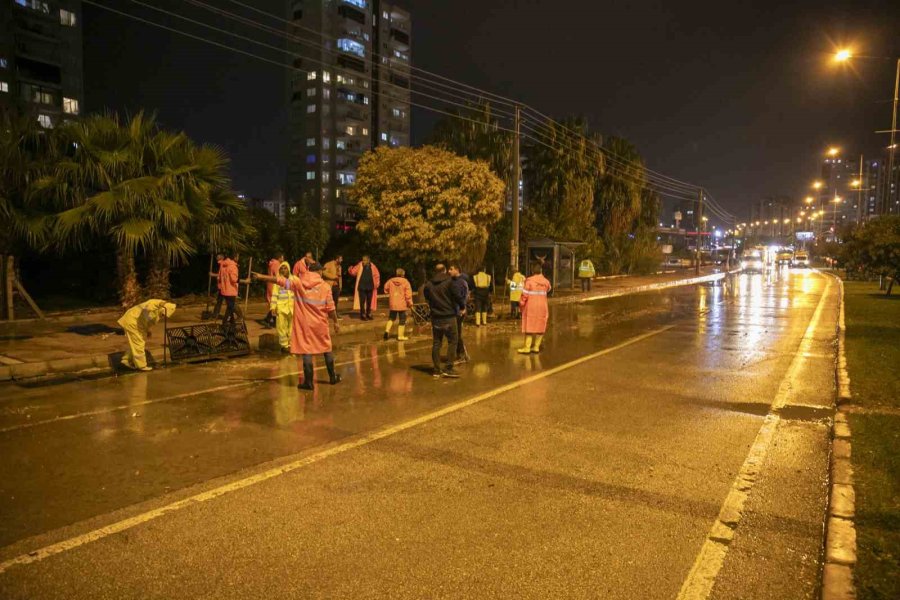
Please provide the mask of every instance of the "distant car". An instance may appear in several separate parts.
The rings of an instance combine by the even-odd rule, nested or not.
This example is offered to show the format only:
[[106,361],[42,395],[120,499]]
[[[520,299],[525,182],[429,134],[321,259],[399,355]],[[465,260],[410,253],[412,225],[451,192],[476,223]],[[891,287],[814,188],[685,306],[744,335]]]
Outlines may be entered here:
[[776,254],[775,262],[779,265],[788,265],[792,264],[793,254],[789,251],[781,251]]
[[790,265],[794,268],[809,268],[809,256],[807,252],[799,251],[793,254]]
[[761,252],[755,250],[748,250],[743,253],[741,259],[741,270],[744,272],[753,272],[762,273],[764,269],[764,263]]

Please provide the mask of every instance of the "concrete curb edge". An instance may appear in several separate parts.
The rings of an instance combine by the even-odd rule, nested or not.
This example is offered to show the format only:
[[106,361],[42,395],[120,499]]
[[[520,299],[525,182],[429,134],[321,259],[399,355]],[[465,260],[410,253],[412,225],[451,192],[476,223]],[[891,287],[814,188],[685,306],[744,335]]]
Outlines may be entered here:
[[857,550],[855,520],[855,495],[851,457],[851,433],[846,410],[852,401],[845,351],[845,305],[843,281],[835,276],[839,284],[841,295],[837,331],[837,357],[835,366],[836,398],[836,410],[832,430],[833,443],[830,464],[830,484],[825,533],[825,561],[822,578],[822,600],[849,600],[857,598],[854,580],[854,569],[857,559]]

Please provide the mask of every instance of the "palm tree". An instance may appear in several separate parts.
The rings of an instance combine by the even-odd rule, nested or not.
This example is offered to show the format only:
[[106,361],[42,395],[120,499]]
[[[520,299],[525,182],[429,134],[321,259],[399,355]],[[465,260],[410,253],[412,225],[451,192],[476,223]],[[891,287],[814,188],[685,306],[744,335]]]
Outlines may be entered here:
[[91,236],[109,237],[116,249],[116,263],[120,301],[125,307],[135,304],[142,296],[135,261],[138,255],[147,256],[150,264],[149,286],[155,295],[167,296],[169,266],[185,262],[200,246],[218,247],[230,240],[233,246],[239,244],[246,229],[243,202],[230,191],[225,169],[227,162],[221,151],[210,147],[197,147],[185,134],[160,131],[152,118],[139,113],[123,123],[114,115],[94,116],[63,126],[60,132],[70,144],[71,153],[56,166],[52,184],[69,205],[55,217],[55,235],[61,247],[82,247]]
[[0,215],[4,222],[4,227],[0,229],[0,254],[6,255],[15,254],[26,248],[39,249],[46,244],[51,229],[52,199],[35,185],[49,170],[57,149],[53,132],[40,128],[31,116],[18,114],[4,110],[0,122]]

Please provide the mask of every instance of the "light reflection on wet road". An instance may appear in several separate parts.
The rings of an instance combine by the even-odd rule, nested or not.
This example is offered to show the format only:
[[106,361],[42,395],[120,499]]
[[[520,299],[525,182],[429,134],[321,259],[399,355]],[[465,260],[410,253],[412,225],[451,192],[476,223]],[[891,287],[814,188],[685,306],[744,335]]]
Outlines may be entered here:
[[[345,382],[338,386],[323,385],[320,371],[316,392],[303,394],[296,389],[297,367],[295,358],[259,355],[246,359],[179,367],[152,373],[42,387],[6,389],[0,411],[0,452],[5,458],[0,469],[0,546],[284,457],[297,454],[405,420],[570,361],[667,324],[676,324],[674,332],[641,342],[642,351],[623,352],[623,358],[599,363],[587,381],[560,375],[540,380],[518,394],[517,415],[541,419],[562,410],[566,402],[585,402],[583,394],[601,399],[629,379],[634,383],[629,416],[621,424],[616,442],[628,449],[630,431],[641,431],[641,416],[664,398],[668,407],[732,405],[754,418],[734,421],[751,434],[772,396],[822,291],[822,275],[781,271],[766,275],[742,276],[725,285],[695,286],[583,304],[564,304],[553,307],[544,353],[522,357],[514,352],[522,340],[513,323],[467,329],[466,337],[472,361],[463,367],[462,380],[434,380],[430,375],[430,341],[423,332],[406,343],[376,341],[338,348],[337,359]],[[705,443],[726,448],[728,438]],[[672,456],[676,463],[686,464],[688,458]],[[660,439],[660,453],[671,441]],[[635,474],[620,473],[627,480]]]

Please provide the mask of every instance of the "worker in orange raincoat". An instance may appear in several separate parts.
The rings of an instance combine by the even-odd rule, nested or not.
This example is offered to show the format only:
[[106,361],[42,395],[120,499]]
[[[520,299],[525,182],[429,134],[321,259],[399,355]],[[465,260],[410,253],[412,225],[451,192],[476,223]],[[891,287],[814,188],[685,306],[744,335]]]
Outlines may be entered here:
[[384,291],[389,300],[389,319],[386,324],[383,336],[385,340],[389,339],[391,329],[395,321],[399,322],[397,333],[397,341],[404,341],[409,339],[405,335],[405,329],[407,317],[407,310],[413,306],[413,298],[411,285],[405,277],[405,269],[397,268],[395,276],[387,281],[384,286]]
[[[238,286],[239,282],[238,267],[237,263],[228,254],[220,253],[219,268],[218,273],[210,273],[210,276],[217,278],[217,282],[220,299],[224,299],[226,306],[226,310],[223,319],[223,323],[235,323],[235,315],[239,310],[236,305],[236,301],[238,294]],[[216,319],[218,314],[219,301],[217,301],[216,308],[214,313]]]
[[368,255],[364,255],[360,262],[348,269],[348,273],[356,278],[353,309],[359,311],[360,320],[373,320],[372,313],[377,307],[377,291],[380,286],[380,274],[378,268],[371,261]]
[[279,276],[274,278],[256,273],[253,278],[263,281],[274,281],[281,287],[292,292],[294,296],[294,307],[290,346],[291,353],[302,357],[303,376],[297,388],[307,390],[314,390],[313,377],[314,370],[313,355],[323,354],[331,385],[341,382],[341,376],[336,374],[330,333],[328,323],[329,318],[334,322],[335,334],[340,329],[331,292],[331,287],[321,276],[321,265],[314,263],[309,265],[307,273],[301,277],[292,276],[286,277]]
[[548,300],[548,294],[552,288],[549,281],[542,273],[542,266],[537,262],[532,269],[532,275],[525,280],[520,301],[520,306],[522,310],[522,332],[526,334],[524,346],[517,351],[523,354],[538,353],[541,347],[549,315]]

